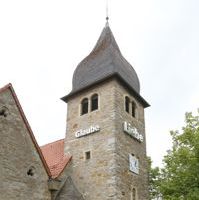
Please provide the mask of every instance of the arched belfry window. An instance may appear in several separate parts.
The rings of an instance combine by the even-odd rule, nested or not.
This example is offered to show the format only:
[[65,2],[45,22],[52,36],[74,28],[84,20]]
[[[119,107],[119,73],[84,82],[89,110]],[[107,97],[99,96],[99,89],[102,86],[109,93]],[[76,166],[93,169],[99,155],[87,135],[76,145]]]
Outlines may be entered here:
[[132,101],[132,115],[135,119],[136,115],[136,105],[134,101]]
[[87,113],[88,113],[88,98],[84,98],[81,103],[81,115],[83,115]]
[[92,94],[91,101],[91,111],[97,110],[98,108],[98,100],[99,102],[98,98],[98,94],[94,94],[93,96]]
[[126,96],[125,99],[125,111],[129,113],[130,100],[129,97]]

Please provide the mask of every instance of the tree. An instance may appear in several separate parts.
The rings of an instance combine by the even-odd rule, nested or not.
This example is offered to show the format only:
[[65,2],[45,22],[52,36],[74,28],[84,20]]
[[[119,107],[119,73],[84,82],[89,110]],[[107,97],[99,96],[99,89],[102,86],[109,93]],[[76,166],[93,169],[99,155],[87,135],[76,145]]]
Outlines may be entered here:
[[150,200],[157,199],[161,196],[160,194],[159,185],[160,169],[158,167],[152,168],[152,162],[150,157],[148,157],[149,174],[149,186]]
[[182,128],[182,134],[178,131],[171,131],[171,134],[173,143],[172,148],[167,154],[164,158],[163,162],[164,166],[156,175],[155,180],[155,184],[159,186],[156,187],[156,191],[161,193],[164,200],[199,200],[199,116],[193,116],[192,113],[186,113],[185,122],[186,122],[185,127]]

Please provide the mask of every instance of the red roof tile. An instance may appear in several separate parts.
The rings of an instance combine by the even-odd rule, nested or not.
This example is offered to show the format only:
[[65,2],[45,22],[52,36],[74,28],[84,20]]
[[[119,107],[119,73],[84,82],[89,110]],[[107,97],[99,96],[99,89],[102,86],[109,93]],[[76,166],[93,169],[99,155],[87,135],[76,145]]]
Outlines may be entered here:
[[51,173],[53,179],[59,176],[64,169],[66,165],[70,162],[71,158],[71,156],[67,155],[69,156],[64,155],[64,139],[63,139],[45,145],[41,147],[40,147],[46,161]]

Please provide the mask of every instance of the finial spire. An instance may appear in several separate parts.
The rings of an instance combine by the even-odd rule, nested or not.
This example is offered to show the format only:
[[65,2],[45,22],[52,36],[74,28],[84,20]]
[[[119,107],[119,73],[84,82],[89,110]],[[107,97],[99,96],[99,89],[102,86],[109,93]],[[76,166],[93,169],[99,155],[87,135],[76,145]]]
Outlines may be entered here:
[[109,12],[108,7],[108,0],[106,0],[106,17],[107,25],[109,20],[109,15],[108,10]]

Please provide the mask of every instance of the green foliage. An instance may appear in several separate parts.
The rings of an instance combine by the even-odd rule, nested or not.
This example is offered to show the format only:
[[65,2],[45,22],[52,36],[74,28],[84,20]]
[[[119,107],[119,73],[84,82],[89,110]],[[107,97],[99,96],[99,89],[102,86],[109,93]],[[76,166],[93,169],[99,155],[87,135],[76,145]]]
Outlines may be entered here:
[[192,113],[187,113],[185,119],[186,125],[182,129],[182,134],[178,131],[171,131],[171,135],[173,143],[172,149],[166,153],[168,154],[163,159],[164,166],[159,172],[159,174],[156,174],[155,180],[156,182],[154,186],[156,189],[156,185],[158,185],[158,189],[156,191],[161,193],[164,200],[199,200],[199,116],[193,116]]
[[152,162],[150,157],[148,157],[149,174],[149,186],[150,198],[151,200],[159,197],[160,195],[159,187],[159,183],[160,171],[158,167],[152,168]]

